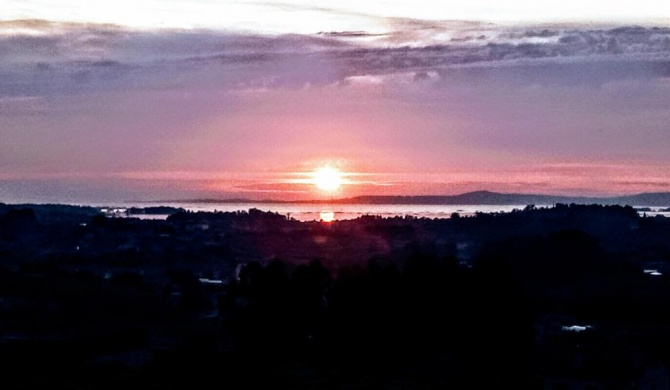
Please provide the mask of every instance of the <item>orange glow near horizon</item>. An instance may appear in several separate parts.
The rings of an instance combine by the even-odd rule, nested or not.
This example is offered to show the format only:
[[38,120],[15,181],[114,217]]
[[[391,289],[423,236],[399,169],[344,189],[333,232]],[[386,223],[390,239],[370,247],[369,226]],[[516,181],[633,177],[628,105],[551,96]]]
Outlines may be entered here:
[[[300,185],[304,190],[309,192],[314,196],[342,196],[344,191],[344,186],[359,186],[369,184],[370,181],[351,179],[354,177],[366,175],[362,173],[356,173],[345,171],[340,168],[341,162],[330,163],[328,162],[323,162],[316,164],[308,164],[312,167],[309,170],[286,173],[287,178],[274,181],[275,185],[286,185],[295,190],[301,189],[293,185]],[[308,189],[301,186],[308,186]]]
[[192,185],[195,189],[201,185],[207,190],[225,195],[211,195],[212,198],[225,197],[227,193],[234,193],[236,197],[254,199],[299,200],[353,198],[359,196],[389,196],[452,195],[481,190],[508,193],[533,193],[551,195],[582,196],[622,196],[643,192],[662,191],[670,176],[661,166],[638,164],[625,165],[605,162],[591,163],[561,163],[539,164],[531,168],[520,167],[493,169],[489,170],[453,168],[447,172],[380,172],[378,167],[367,166],[362,169],[350,160],[330,160],[307,161],[301,164],[303,169],[289,169],[272,172],[218,173],[178,172],[160,174],[151,172],[118,175],[123,178],[151,181],[178,181],[186,186]]

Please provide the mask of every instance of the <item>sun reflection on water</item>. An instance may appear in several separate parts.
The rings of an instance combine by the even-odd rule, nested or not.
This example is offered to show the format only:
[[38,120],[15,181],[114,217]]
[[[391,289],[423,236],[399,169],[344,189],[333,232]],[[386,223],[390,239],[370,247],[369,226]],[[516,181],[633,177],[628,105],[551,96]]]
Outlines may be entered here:
[[326,210],[322,210],[319,215],[322,222],[330,222],[334,221],[335,217],[335,213],[331,210],[325,209]]

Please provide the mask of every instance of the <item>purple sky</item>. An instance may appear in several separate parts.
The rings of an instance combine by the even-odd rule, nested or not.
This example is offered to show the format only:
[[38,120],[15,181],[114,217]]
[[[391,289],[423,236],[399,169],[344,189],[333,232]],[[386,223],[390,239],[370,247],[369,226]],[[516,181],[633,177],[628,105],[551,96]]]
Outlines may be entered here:
[[[472,21],[447,21],[360,14],[352,31],[340,20],[324,19],[324,24],[298,26],[294,32],[279,23],[274,31],[245,31],[240,28],[182,28],[112,24],[86,23],[86,14],[73,21],[0,20],[0,202],[99,202],[216,197],[303,199],[322,196],[309,185],[295,184],[294,177],[327,164],[350,174],[351,183],[334,195],[345,197],[364,194],[451,194],[480,189],[510,192],[601,195],[670,190],[670,29],[661,24],[627,23],[618,20],[599,23]],[[314,8],[315,15],[334,18],[344,13]],[[16,9],[16,20],[36,11]],[[285,24],[296,15],[284,9]],[[305,2],[294,2],[305,13]]]

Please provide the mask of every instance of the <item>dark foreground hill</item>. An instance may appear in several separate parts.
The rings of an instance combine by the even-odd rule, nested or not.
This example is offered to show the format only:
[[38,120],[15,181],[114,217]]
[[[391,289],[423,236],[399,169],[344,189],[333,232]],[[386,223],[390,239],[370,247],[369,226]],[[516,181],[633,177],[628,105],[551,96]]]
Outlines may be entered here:
[[296,389],[379,388],[559,388],[567,383],[600,388],[667,387],[670,352],[670,239],[670,219],[640,217],[632,207],[560,204],[552,208],[529,207],[513,212],[438,219],[365,217],[332,223],[300,222],[267,212],[205,213],[177,212],[164,221],[114,218],[60,206],[0,208],[0,368],[4,388],[33,388],[47,384],[54,387],[89,388],[146,387],[164,389],[203,387],[215,383],[227,388],[287,387]]

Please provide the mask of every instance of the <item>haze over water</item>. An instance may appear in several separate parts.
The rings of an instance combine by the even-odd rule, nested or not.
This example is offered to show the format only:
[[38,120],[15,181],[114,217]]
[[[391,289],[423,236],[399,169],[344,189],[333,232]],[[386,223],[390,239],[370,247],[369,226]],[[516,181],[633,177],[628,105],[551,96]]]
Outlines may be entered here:
[[[188,211],[197,212],[247,212],[251,209],[277,213],[302,222],[322,220],[328,222],[335,220],[349,220],[368,215],[385,218],[402,217],[429,218],[450,218],[454,212],[465,217],[474,215],[478,213],[505,213],[524,209],[527,205],[456,205],[392,204],[332,204],[334,205],[306,203],[177,203],[160,203],[160,205],[182,208]],[[125,215],[124,211],[132,207],[150,207],[145,203],[125,203],[115,206],[105,206],[98,204],[90,204],[110,211],[110,215]],[[145,219],[165,219],[168,215],[160,214],[134,214],[130,216]],[[670,216],[670,212],[663,211],[658,207],[654,207],[645,214],[651,216],[659,215]],[[553,207],[550,205],[536,205],[536,207]],[[641,211],[641,215],[646,213]]]
[[[327,220],[331,212],[334,220],[354,219],[366,215],[385,217],[448,218],[455,212],[465,216],[473,215],[477,212],[491,213],[496,212],[509,212],[515,209],[522,209],[526,206],[516,205],[392,205],[342,204],[332,205],[299,203],[289,204],[281,203],[225,204],[227,203],[213,204],[191,203],[174,203],[166,205],[174,207],[180,207],[193,212],[203,211],[208,212],[228,212],[247,211],[254,208],[262,211],[275,212],[300,221]],[[147,204],[127,204],[122,207],[147,207]]]

